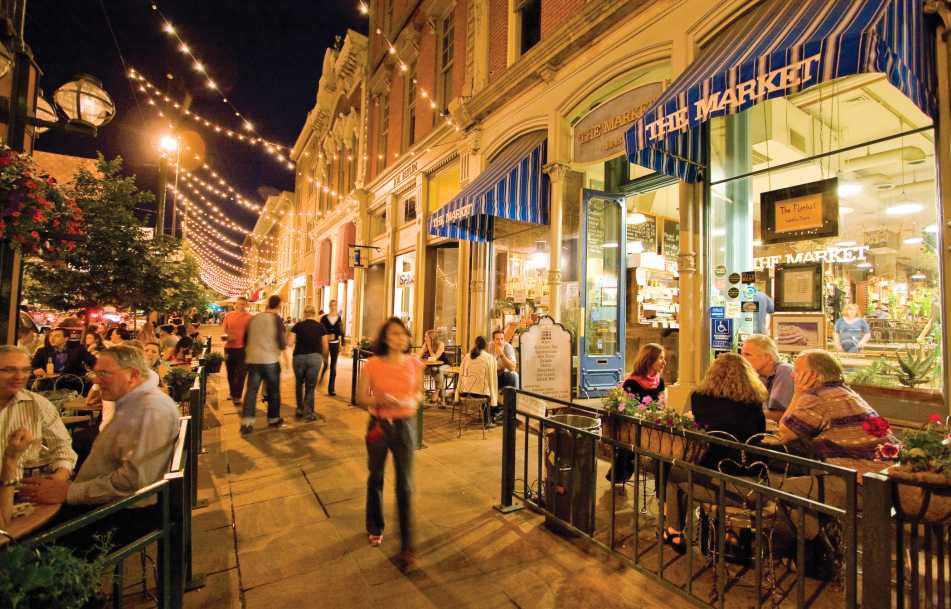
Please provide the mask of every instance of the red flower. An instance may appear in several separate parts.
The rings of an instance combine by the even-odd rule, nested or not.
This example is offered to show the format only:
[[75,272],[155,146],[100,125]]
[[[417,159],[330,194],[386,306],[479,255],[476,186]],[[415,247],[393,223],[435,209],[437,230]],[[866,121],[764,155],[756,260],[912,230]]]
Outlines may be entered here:
[[884,417],[876,416],[869,416],[863,423],[863,428],[865,432],[876,437],[885,437],[889,435],[891,431],[889,422]]
[[943,418],[938,414],[932,414],[928,416],[928,422],[931,423],[936,424],[940,424],[943,422]]
[[899,455],[901,446],[897,444],[889,442],[885,442],[877,447],[876,450],[877,456],[881,459],[889,460],[896,459]]
[[35,230],[34,230],[30,232],[30,234],[34,239],[38,239],[40,237],[39,233]]

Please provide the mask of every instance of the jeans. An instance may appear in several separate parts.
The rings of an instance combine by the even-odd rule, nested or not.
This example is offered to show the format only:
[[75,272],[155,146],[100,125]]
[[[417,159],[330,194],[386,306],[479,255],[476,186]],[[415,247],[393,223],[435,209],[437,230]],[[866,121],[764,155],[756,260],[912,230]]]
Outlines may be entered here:
[[[371,535],[381,535],[384,529],[383,496],[384,473],[388,450],[393,452],[396,476],[396,494],[402,551],[412,551],[412,526],[411,505],[413,478],[413,463],[415,451],[415,432],[413,419],[398,419],[391,421],[371,417],[366,440],[368,457],[368,469],[366,513],[366,530]],[[383,432],[371,432],[377,424]]]
[[327,358],[323,359],[323,365],[320,374],[321,383],[329,367],[330,374],[328,382],[328,394],[333,395],[335,394],[334,387],[336,375],[336,369],[340,342],[329,342],[329,363]]
[[233,401],[239,401],[242,395],[247,374],[247,370],[245,362],[245,349],[243,348],[225,348],[227,376],[230,396]]
[[293,355],[293,367],[295,379],[296,414],[302,416],[315,413],[315,390],[317,383],[318,372],[321,364],[322,358],[320,353],[312,353],[308,354]]
[[262,381],[264,382],[267,396],[267,417],[269,424],[280,420],[280,363],[271,364],[247,364],[248,377],[247,386],[243,407],[241,425],[253,425],[255,420],[255,408],[258,391]]

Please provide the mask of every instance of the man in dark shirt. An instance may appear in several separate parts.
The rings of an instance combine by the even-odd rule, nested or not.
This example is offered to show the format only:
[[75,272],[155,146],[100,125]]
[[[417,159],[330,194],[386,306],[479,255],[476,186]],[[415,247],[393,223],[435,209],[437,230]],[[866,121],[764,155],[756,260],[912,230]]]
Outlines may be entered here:
[[[67,337],[66,330],[62,328],[56,328],[50,331],[48,338],[48,345],[39,349],[33,357],[32,366],[35,378],[40,379],[48,375],[48,365],[52,364],[52,373],[56,375],[72,375],[79,378],[63,378],[56,383],[58,388],[75,389],[85,395],[86,384],[83,380],[87,373],[92,370],[96,363],[96,358],[83,346],[76,344],[67,344]],[[48,389],[52,388],[52,382],[48,381]]]
[[342,321],[337,308],[337,300],[331,300],[329,304],[329,313],[325,315],[321,318],[321,323],[328,340],[328,350],[324,352],[323,364],[320,375],[320,382],[322,382],[325,374],[329,367],[330,373],[328,384],[328,395],[335,396],[334,386],[336,375],[336,368],[340,345],[340,342],[343,336]]
[[303,311],[305,319],[294,325],[291,329],[290,341],[293,346],[293,367],[295,378],[296,418],[314,422],[318,417],[315,413],[315,391],[317,383],[318,373],[322,359],[321,354],[328,351],[328,337],[324,332],[323,324],[315,319],[316,311],[313,306],[307,305]]

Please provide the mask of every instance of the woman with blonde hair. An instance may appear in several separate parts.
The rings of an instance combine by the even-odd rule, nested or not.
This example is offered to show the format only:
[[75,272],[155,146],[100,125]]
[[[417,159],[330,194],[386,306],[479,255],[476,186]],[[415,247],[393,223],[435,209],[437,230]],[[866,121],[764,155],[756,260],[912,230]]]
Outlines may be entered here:
[[[723,353],[716,358],[708,369],[698,388],[690,396],[690,406],[695,422],[706,432],[725,432],[741,443],[745,443],[753,436],[765,431],[765,417],[762,406],[768,396],[768,392],[750,363],[737,353]],[[671,525],[663,534],[664,541],[679,551],[685,551],[685,541],[682,533],[685,511],[683,504],[685,496],[683,483],[687,480],[685,471],[675,467],[670,471],[667,497],[668,521]],[[700,462],[700,466],[734,475],[744,474],[730,467],[731,461],[739,462],[740,458],[736,451],[717,445],[711,445],[705,456]],[[705,496],[706,487],[702,476],[696,475],[694,479],[694,497],[698,500]],[[715,498],[716,490],[710,487],[711,496]]]

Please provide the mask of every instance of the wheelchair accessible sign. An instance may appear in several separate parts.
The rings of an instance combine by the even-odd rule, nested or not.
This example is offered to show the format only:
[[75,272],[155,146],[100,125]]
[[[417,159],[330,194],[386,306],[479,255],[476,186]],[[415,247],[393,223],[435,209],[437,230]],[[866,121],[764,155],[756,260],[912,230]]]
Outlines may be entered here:
[[733,319],[729,318],[716,319],[711,319],[711,348],[717,350],[731,350],[733,346]]

